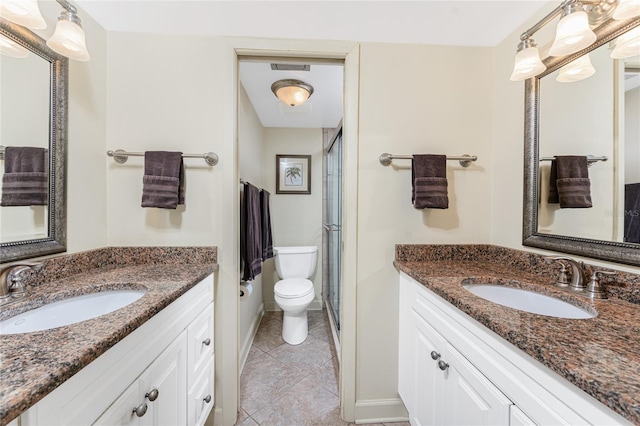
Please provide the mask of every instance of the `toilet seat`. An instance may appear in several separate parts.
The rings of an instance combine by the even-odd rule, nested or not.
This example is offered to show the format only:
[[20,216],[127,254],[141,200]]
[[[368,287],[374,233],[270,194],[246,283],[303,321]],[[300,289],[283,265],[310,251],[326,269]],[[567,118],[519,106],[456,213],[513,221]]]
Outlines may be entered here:
[[284,299],[291,299],[304,297],[314,292],[313,284],[310,280],[301,278],[287,278],[289,279],[284,279],[277,282],[274,287],[274,291],[275,295]]

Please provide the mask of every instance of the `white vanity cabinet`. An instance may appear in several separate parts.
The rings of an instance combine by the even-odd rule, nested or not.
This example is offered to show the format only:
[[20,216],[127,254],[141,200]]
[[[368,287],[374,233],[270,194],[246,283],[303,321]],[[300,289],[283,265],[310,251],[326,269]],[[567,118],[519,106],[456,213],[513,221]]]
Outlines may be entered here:
[[408,411],[412,425],[535,425],[562,424],[603,425],[630,424],[626,420],[517,348],[512,345],[402,272],[399,284],[399,350],[398,391]]
[[203,425],[214,404],[213,386],[214,376],[213,294],[214,289],[213,275],[210,275],[153,317],[20,416],[22,426],[72,425]]

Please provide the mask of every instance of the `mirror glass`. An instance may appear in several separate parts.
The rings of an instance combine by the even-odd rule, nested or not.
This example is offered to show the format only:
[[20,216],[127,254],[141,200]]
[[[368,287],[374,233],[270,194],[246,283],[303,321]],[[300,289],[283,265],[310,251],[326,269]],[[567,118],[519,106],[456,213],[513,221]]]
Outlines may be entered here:
[[[68,59],[54,52],[47,47],[44,40],[26,28],[0,18],[0,41],[14,43],[25,57],[16,57],[0,54],[0,168],[2,204],[0,208],[0,263],[66,251],[66,206],[65,173],[68,75]],[[37,160],[25,154],[16,155],[16,151],[22,147],[39,148]],[[36,181],[41,187],[36,195],[22,189]],[[29,178],[30,174],[37,174],[37,179]],[[9,166],[11,173],[4,173]]]
[[[24,58],[19,58],[4,56],[0,57],[0,161],[0,179],[5,173],[3,152],[5,147],[36,147],[48,150],[49,146],[50,80],[50,62],[31,52]],[[43,238],[48,237],[48,205],[32,205],[28,206],[0,206],[0,243]]]
[[[595,31],[599,38],[592,47],[567,58],[548,58],[544,61],[548,68],[546,72],[527,81],[525,87],[525,187],[523,244],[624,263],[640,265],[640,75],[639,56],[622,59],[612,59],[611,54],[617,38],[640,23],[636,18],[631,24],[612,20]],[[591,203],[577,208],[562,208],[548,196],[557,189],[557,176],[551,177],[551,159],[556,156],[586,156],[589,160],[586,168],[590,185],[589,192]],[[564,69],[588,57],[595,71],[593,75],[577,81],[561,82],[567,78]]]

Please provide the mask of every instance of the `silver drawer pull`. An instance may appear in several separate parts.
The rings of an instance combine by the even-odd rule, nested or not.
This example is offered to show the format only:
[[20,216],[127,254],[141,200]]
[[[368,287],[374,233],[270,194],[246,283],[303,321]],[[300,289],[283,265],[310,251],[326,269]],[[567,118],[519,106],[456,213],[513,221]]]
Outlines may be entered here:
[[143,403],[133,409],[132,412],[136,414],[137,417],[141,417],[145,415],[147,411],[148,407],[146,403]]
[[439,359],[441,355],[435,351],[432,351],[430,355],[433,360],[437,360]]
[[149,399],[149,401],[154,401],[158,398],[159,394],[159,393],[158,389],[155,389],[155,388],[149,392],[145,394],[145,398]]
[[206,338],[202,343],[207,346],[209,346],[211,344],[211,340],[210,338]]
[[203,400],[205,401],[203,402],[210,403],[212,399],[211,395],[207,395]]
[[449,366],[449,364],[441,360],[439,361],[438,362],[438,367],[443,371],[445,371]]

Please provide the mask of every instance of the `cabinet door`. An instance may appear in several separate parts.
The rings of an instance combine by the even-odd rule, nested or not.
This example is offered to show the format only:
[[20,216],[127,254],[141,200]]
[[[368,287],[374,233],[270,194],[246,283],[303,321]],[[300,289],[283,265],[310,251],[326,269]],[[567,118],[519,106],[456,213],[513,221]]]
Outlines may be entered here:
[[[136,426],[141,425],[141,417],[139,417],[134,413],[134,409],[142,404],[139,400],[139,381],[137,380],[127,388],[124,392],[96,421],[93,425],[100,426]],[[139,408],[143,410],[143,406]]]
[[536,426],[536,423],[527,416],[520,408],[513,404],[510,409],[510,417],[509,426]]
[[414,284],[401,275],[399,286],[399,318],[398,367],[398,392],[403,402],[409,413],[413,413],[415,405],[414,401],[415,385],[416,381],[415,374],[415,361],[416,351],[415,349],[416,337],[415,327],[411,306],[415,297]]
[[213,304],[209,304],[199,315],[187,329],[187,333],[189,342],[188,363],[188,369],[189,373],[188,380],[190,390],[198,377],[212,364],[214,348],[214,309]]
[[444,400],[442,405],[444,409],[444,420],[442,424],[463,426],[464,425],[509,425],[509,421],[511,401],[457,350],[447,342],[443,361],[448,364],[445,374]]
[[142,417],[143,425],[163,425],[172,426],[186,424],[186,400],[187,390],[186,367],[186,354],[187,350],[186,337],[186,332],[183,332],[148,368],[140,377],[140,389],[139,400],[148,404],[148,413]]
[[411,424],[424,425],[443,425],[444,420],[441,402],[444,384],[444,372],[438,368],[438,363],[442,358],[445,345],[445,340],[425,321],[412,311],[416,330],[415,354],[414,359],[415,385],[413,414],[411,413]]

